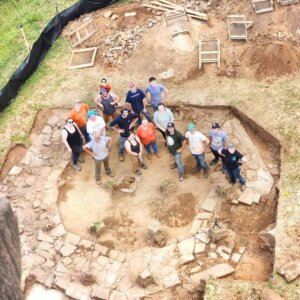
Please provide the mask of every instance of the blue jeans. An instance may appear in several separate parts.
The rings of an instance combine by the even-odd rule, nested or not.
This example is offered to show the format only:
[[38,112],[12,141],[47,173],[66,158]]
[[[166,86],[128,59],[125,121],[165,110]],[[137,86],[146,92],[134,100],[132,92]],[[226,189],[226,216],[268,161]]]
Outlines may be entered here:
[[147,145],[144,145],[145,148],[147,153],[151,153],[151,148],[153,149],[154,153],[157,153],[158,151],[158,147],[156,143],[157,142],[153,142]]
[[158,106],[154,104],[151,103],[151,106],[154,112],[158,110]]
[[119,149],[118,153],[120,154],[124,154],[125,148],[124,143],[125,145],[125,141],[128,139],[125,137],[120,136],[119,141]]
[[176,153],[174,157],[175,158],[175,162],[177,166],[179,174],[179,176],[183,176],[184,172],[184,169],[183,164],[181,158],[181,153]]
[[91,139],[88,133],[87,134],[86,126],[82,127],[80,127],[80,129],[83,135],[84,135],[85,141],[86,143],[90,142]]
[[239,181],[241,185],[245,185],[246,184],[245,179],[241,176],[240,172],[240,168],[238,166],[237,168],[232,170],[233,169],[230,169],[225,166],[225,169],[230,178],[232,184],[236,183],[236,181]]
[[196,164],[198,170],[200,170],[202,167],[205,172],[206,172],[208,168],[207,164],[205,160],[205,156],[203,152],[202,154],[192,154],[196,161],[197,166]]

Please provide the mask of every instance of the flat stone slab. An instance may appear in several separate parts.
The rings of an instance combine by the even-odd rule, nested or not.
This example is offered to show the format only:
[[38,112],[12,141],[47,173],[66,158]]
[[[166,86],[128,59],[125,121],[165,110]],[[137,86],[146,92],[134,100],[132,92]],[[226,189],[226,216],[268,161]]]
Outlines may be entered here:
[[175,272],[163,278],[162,282],[164,286],[166,289],[169,288],[176,286],[180,284],[181,284],[181,282],[179,278],[177,273]]
[[238,264],[242,256],[242,254],[238,253],[233,253],[231,257],[231,259],[234,263]]
[[83,286],[82,284],[75,282],[70,282],[68,286],[65,292],[66,292],[66,295],[74,299],[78,299],[79,300],[83,299],[90,300],[90,298],[89,296],[91,292],[91,288],[89,287]]
[[195,241],[194,237],[193,237],[183,240],[179,243],[178,242],[178,247],[179,251],[182,256],[185,255],[192,254],[194,250],[195,246]]
[[190,254],[186,255],[184,255],[179,258],[178,263],[179,265],[183,265],[191,262],[195,260],[195,259],[194,255]]
[[69,244],[64,245],[60,250],[60,253],[64,256],[70,256],[75,251],[77,247],[73,245]]
[[235,270],[230,264],[226,263],[222,263],[212,267],[202,272],[191,275],[191,279],[194,284],[199,284],[199,281],[202,280],[208,280],[210,277],[215,278],[220,278],[228,276],[234,273],[236,271]]
[[281,296],[274,291],[268,288],[267,288],[263,289],[263,290],[260,295],[260,299],[263,300],[284,300]]
[[220,197],[214,194],[214,192],[210,192],[204,201],[201,207],[201,209],[206,211],[209,212],[213,212],[215,209],[217,205],[220,200]]
[[196,254],[199,254],[204,252],[206,247],[206,244],[201,242],[198,243],[197,242],[194,250],[195,255]]
[[288,282],[290,282],[296,279],[300,274],[300,261],[293,261],[295,262],[290,262],[281,267],[278,271],[279,274],[283,276],[286,280]]
[[244,204],[251,205],[254,203],[259,203],[260,199],[260,194],[257,192],[250,190],[245,190],[238,199],[239,202]]

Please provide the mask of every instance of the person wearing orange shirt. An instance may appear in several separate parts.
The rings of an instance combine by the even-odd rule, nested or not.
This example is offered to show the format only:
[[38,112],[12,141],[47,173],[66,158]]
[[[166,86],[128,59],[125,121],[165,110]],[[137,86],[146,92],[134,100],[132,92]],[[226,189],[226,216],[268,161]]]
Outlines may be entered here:
[[147,119],[143,119],[141,124],[138,128],[136,133],[139,138],[144,146],[146,150],[148,159],[151,160],[152,157],[151,148],[156,156],[160,159],[160,156],[158,152],[158,147],[156,141],[155,127],[153,123],[149,123]]
[[87,143],[88,142],[90,141],[89,133],[88,135],[86,128],[87,120],[87,114],[89,110],[89,106],[85,103],[82,103],[81,100],[76,100],[73,108],[70,112],[69,114],[69,118],[73,120],[79,128],[83,134]]

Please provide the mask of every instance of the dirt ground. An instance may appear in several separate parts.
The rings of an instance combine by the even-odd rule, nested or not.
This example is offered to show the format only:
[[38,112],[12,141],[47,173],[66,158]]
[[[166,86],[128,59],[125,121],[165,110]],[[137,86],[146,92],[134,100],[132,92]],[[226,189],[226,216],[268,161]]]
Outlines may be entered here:
[[[251,253],[237,271],[233,279],[264,281],[282,265],[291,259],[299,258],[299,217],[298,185],[299,149],[298,144],[300,129],[298,119],[300,115],[299,75],[300,65],[299,42],[299,24],[300,4],[280,7],[276,2],[274,11],[270,13],[255,15],[249,1],[212,1],[210,16],[212,28],[203,22],[194,21],[190,22],[191,37],[182,39],[181,43],[193,44],[189,51],[181,51],[180,45],[171,40],[168,30],[164,22],[147,30],[141,43],[136,50],[120,59],[121,63],[114,65],[105,63],[102,55],[107,49],[102,40],[118,29],[127,29],[133,26],[145,24],[147,19],[154,16],[151,12],[133,5],[124,5],[95,12],[91,14],[101,29],[98,33],[79,47],[99,46],[94,68],[70,71],[66,70],[70,56],[71,49],[58,57],[52,57],[46,64],[53,74],[40,80],[29,97],[20,96],[23,101],[20,107],[22,117],[9,124],[3,134],[3,142],[7,141],[13,132],[27,132],[34,117],[24,123],[23,118],[31,107],[41,102],[48,107],[70,107],[77,96],[90,102],[96,92],[99,79],[105,76],[113,83],[113,89],[123,98],[127,90],[128,83],[133,80],[144,88],[150,75],[155,75],[170,89],[170,95],[167,100],[169,104],[187,103],[201,105],[209,105],[230,104],[237,107],[278,137],[284,146],[282,153],[282,177],[279,183],[280,193],[277,212],[276,192],[253,212],[243,207],[231,210],[225,202],[221,210],[225,220],[229,214],[235,217],[230,219],[229,225],[238,230],[242,229],[243,219],[248,218],[246,229],[248,235],[251,228],[258,232],[277,218],[275,253],[263,251],[256,235],[250,242]],[[144,174],[154,178],[156,189],[142,180],[140,187],[152,193],[145,201],[138,197],[142,192],[138,190],[135,195],[127,195],[122,197],[117,193],[112,195],[99,187],[94,183],[92,162],[87,156],[83,172],[75,176],[73,170],[67,169],[65,173],[66,184],[60,193],[59,208],[64,217],[65,226],[73,232],[89,238],[86,227],[101,217],[111,226],[122,224],[121,230],[108,229],[102,241],[112,248],[118,249],[122,245],[135,248],[148,244],[141,236],[144,229],[139,227],[155,215],[148,205],[159,199],[160,195],[158,188],[159,180],[152,175],[163,171],[166,176],[177,173],[173,170],[162,169],[151,160],[151,167]],[[227,280],[207,283],[207,299],[258,299],[254,291],[261,286],[252,283]],[[188,216],[176,215],[180,222],[173,226],[174,222],[166,212],[176,210],[183,201],[181,197],[188,196],[193,204],[201,200],[201,196],[190,190],[190,183],[183,182],[183,187],[178,196],[173,196],[163,208],[165,213],[161,217],[168,228],[169,239],[184,231],[193,213],[192,207],[188,212]],[[219,38],[221,42],[221,68],[217,69],[216,65],[205,65],[203,70],[198,70],[197,42],[199,38]],[[244,15],[255,23],[248,31],[249,37],[248,42],[228,42],[226,21],[227,15],[235,13]],[[288,285],[275,275],[267,281],[286,299],[298,299],[300,282]],[[17,163],[24,151],[21,145],[8,158],[1,172],[3,179],[10,167]],[[267,143],[255,142],[266,163],[272,163],[273,159]],[[49,113],[43,111],[43,115],[38,115],[34,128],[43,128]],[[110,9],[120,15],[116,22],[103,18],[103,13]],[[67,26],[63,34],[77,26],[83,18],[82,17]],[[123,18],[123,12],[137,11],[137,18]],[[85,188],[85,202],[73,195],[81,194]],[[80,210],[84,210],[88,218],[78,218]],[[163,156],[169,158],[164,146],[160,143]],[[130,172],[130,164],[128,158],[123,166]],[[39,130],[33,129],[30,140],[34,139]],[[246,234],[241,233],[238,238],[242,244]],[[174,75],[163,80],[166,71]],[[187,166],[191,167],[193,161],[186,158]],[[256,133],[252,132],[251,139],[255,141]],[[113,169],[118,161],[111,160]],[[95,191],[101,202],[94,199]],[[112,156],[116,157],[116,153],[112,152]],[[211,121],[212,115],[207,117]]]

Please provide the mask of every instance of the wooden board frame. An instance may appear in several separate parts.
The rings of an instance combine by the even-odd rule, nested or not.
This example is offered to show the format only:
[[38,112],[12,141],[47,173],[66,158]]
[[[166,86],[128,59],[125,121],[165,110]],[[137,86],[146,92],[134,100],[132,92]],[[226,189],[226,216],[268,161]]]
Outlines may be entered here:
[[[98,30],[98,29],[93,19],[89,19],[89,20],[68,34],[71,46],[74,48],[82,43],[95,34]],[[93,26],[92,32],[88,30],[88,26],[92,24]],[[77,42],[73,42],[72,37],[76,37],[77,38]]]
[[173,37],[179,34],[188,34],[189,32],[188,23],[188,19],[185,9],[184,11],[180,10],[172,10],[174,11],[165,12],[164,15],[166,22],[167,26],[171,29],[171,33]]
[[[272,6],[274,5],[273,0],[252,0],[252,2],[253,8],[256,14],[268,12],[273,11],[274,7]],[[269,6],[265,8],[260,8],[259,6],[264,4],[269,4]]]
[[295,4],[299,3],[299,0],[277,0],[278,3],[282,5],[286,5]]
[[[229,15],[227,16],[228,26],[228,35],[230,40],[243,40],[247,41],[247,26],[248,26],[245,15]],[[234,28],[235,24],[244,27],[244,34],[239,35],[234,33]]]
[[[219,69],[220,67],[220,40],[218,39],[213,39],[211,40],[199,40],[199,69],[201,69],[203,63],[217,63]],[[215,44],[215,48],[217,48],[213,51],[203,51],[203,46],[208,43]],[[216,57],[212,58],[206,58],[204,57],[208,55],[213,55]]]
[[[69,65],[68,69],[75,69],[79,68],[92,67],[94,64],[97,51],[98,48],[97,47],[93,47],[91,48],[87,48],[83,49],[73,50],[71,56],[69,63]],[[72,62],[75,54],[80,53],[87,52],[91,52],[89,51],[93,51],[91,62],[83,64],[77,65],[72,65]]]

